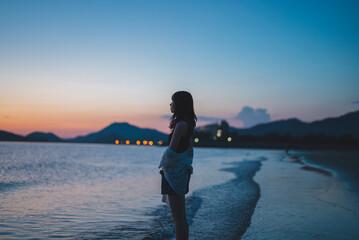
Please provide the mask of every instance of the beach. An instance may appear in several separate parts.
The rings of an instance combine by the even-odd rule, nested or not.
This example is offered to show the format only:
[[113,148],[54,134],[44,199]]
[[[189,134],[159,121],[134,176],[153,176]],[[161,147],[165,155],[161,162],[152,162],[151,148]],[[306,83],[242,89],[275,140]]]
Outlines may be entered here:
[[[250,226],[241,239],[349,239],[359,239],[359,200],[356,194],[348,190],[345,183],[334,177],[337,174],[328,174],[328,170],[322,169],[308,165],[304,166],[296,160],[301,153],[294,153],[294,158],[284,156],[283,161],[273,161],[267,164],[263,163],[261,171],[257,173],[254,179],[261,187],[261,196],[257,204],[256,209],[252,217]],[[290,159],[294,161],[287,161]]]

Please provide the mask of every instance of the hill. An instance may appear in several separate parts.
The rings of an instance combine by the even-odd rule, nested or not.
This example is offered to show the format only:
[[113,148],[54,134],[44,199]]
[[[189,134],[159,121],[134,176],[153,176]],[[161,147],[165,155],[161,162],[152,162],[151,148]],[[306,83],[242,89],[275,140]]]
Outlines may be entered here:
[[144,140],[150,140],[156,142],[161,140],[165,142],[167,141],[167,134],[158,131],[153,129],[144,128],[140,128],[129,124],[126,122],[121,123],[113,123],[101,130],[97,132],[91,133],[85,136],[81,136],[71,139],[66,139],[67,142],[72,142],[95,143],[112,143],[116,140],[122,141],[129,140],[133,142],[137,140],[143,141]]
[[25,137],[20,135],[5,131],[1,130],[0,131],[0,141],[24,141],[26,140]]
[[264,135],[270,133],[276,133],[280,135],[284,135],[288,133],[295,137],[300,137],[304,135],[313,134],[326,134],[324,135],[339,137],[346,134],[351,134],[354,138],[359,138],[359,111],[354,111],[338,117],[328,118],[318,121],[314,121],[310,123],[306,123],[295,118],[284,120],[274,121],[269,123],[259,124],[250,128],[245,129],[231,128],[231,131],[235,131],[239,135]]
[[65,141],[63,140],[59,137],[52,133],[37,132],[33,132],[33,133],[28,134],[25,138],[29,140],[29,141],[33,141],[50,142],[61,142]]

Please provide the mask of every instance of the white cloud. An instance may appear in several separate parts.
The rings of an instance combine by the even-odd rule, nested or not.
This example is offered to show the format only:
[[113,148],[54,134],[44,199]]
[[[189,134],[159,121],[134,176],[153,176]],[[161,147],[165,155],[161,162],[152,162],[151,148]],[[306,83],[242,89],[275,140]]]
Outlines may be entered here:
[[267,113],[267,109],[259,108],[255,109],[251,107],[247,106],[246,106],[242,108],[242,109],[239,113],[235,118],[241,120],[243,123],[243,127],[246,128],[251,127],[260,123],[265,123],[270,121],[270,114]]

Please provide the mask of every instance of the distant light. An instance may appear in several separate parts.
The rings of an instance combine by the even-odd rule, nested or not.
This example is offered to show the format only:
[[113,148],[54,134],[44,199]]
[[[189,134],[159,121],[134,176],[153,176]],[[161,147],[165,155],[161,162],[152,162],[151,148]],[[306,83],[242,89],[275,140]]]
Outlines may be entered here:
[[159,142],[158,140],[158,145],[162,145],[163,143],[163,141],[161,139]]
[[137,145],[140,145],[141,143],[138,139],[136,142]]
[[217,137],[221,137],[221,132],[217,132]]
[[148,142],[145,140],[143,141],[143,145],[147,145]]
[[119,144],[119,140],[115,140],[115,144]]
[[151,145],[153,145],[153,141],[149,141],[149,145],[153,146]]
[[194,140],[196,144],[197,143],[199,142],[199,138],[195,138]]
[[227,138],[228,142],[231,142],[233,140],[231,139],[233,138],[229,137]]
[[126,142],[126,145],[128,145],[130,144],[130,140],[126,140],[125,144]]

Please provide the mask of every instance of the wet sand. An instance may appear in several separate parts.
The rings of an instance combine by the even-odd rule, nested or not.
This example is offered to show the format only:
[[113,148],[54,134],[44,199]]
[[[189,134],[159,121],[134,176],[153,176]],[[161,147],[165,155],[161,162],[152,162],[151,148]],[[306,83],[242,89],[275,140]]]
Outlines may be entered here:
[[302,165],[304,165],[300,168],[304,170],[312,171],[328,176],[333,176],[333,173],[324,169],[323,169],[306,164],[301,160],[299,156],[294,155],[290,154],[288,154],[283,160],[283,161],[288,162],[297,163]]
[[336,239],[349,240],[359,239],[359,200],[357,196],[351,192],[346,190],[344,183],[335,178],[331,172],[303,163],[299,157],[287,156],[283,153],[283,158],[277,160],[271,159],[262,163],[261,170],[255,175],[254,180],[259,184],[261,191],[261,196],[258,202],[249,227],[241,239],[247,240],[274,239]]

